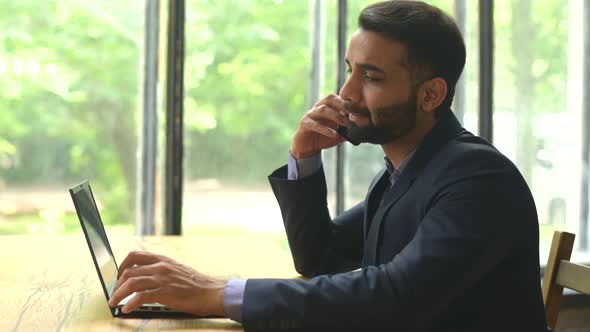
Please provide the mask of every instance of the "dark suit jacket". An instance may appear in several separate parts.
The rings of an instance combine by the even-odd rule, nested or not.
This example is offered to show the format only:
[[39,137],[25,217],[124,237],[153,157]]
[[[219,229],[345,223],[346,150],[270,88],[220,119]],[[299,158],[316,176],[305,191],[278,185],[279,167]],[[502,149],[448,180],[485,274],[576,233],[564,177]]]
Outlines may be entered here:
[[[294,181],[287,180],[286,167],[280,168],[268,178],[279,203],[297,271],[312,280],[251,279],[247,281],[243,305],[243,324],[247,330],[269,330],[290,329],[317,330],[460,331],[546,331],[540,284],[537,212],[530,191],[514,164],[484,140],[464,130],[450,111],[440,117],[436,125],[419,146],[390,193],[385,197],[386,207],[377,212],[378,202],[389,174],[383,170],[374,178],[365,201],[332,220],[328,212],[326,183],[323,170],[307,178]],[[346,272],[361,267],[359,271]]]

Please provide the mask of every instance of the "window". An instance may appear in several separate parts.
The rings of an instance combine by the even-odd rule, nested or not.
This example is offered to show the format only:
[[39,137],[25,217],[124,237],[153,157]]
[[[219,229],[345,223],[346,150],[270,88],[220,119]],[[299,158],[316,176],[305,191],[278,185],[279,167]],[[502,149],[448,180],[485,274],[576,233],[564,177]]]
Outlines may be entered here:
[[20,1],[2,1],[0,47],[0,234],[53,233],[65,233],[81,230],[67,189],[87,177],[92,183],[105,224],[131,234],[135,208],[137,128],[140,62],[142,49],[143,3],[135,1],[108,1],[92,2],[75,0],[45,1],[24,0]]
[[[67,188],[86,178],[91,179],[106,225],[131,234],[137,213],[139,130],[146,125],[140,115],[143,45],[146,2],[109,0],[94,4],[78,0],[44,1],[25,0],[16,2],[3,1],[0,55],[0,234],[65,233],[79,229]],[[186,1],[184,87],[184,128],[183,229],[185,234],[211,234],[272,233],[284,240],[280,212],[266,178],[275,168],[286,163],[292,136],[302,116],[318,99],[337,90],[337,64],[338,0],[291,1],[277,0],[216,1]],[[584,29],[583,2],[518,0],[494,2],[494,35],[493,144],[518,166],[531,189],[537,205],[541,234],[541,263],[545,260],[553,230],[562,229],[578,233],[576,260],[587,260],[587,216],[582,214],[587,205],[581,185],[587,166],[580,157],[584,147],[583,106]],[[468,57],[452,108],[467,129],[478,135],[479,110],[479,3],[463,0],[429,0],[455,17],[464,34]],[[346,210],[364,199],[370,180],[383,166],[383,152],[379,146],[343,144],[344,158],[339,161],[334,148],[323,153],[332,216],[336,215],[336,162],[344,164],[342,205]],[[351,0],[347,2],[347,45],[360,10],[373,1]],[[159,193],[154,204],[164,200]],[[161,122],[159,136],[164,137]]]
[[582,102],[583,35],[583,2],[543,1],[520,0],[495,2],[494,99],[494,144],[517,165],[531,189],[536,203],[540,226],[541,262],[546,262],[554,230],[566,230],[577,234],[576,243],[577,251],[572,259],[581,259],[586,248],[579,248],[582,239],[580,217],[582,161]]
[[310,102],[309,98],[313,27],[311,3],[306,1],[231,1],[223,0],[211,5],[209,1],[188,1],[186,20],[185,97],[185,117],[183,223],[183,234],[234,234],[263,232],[284,235],[280,211],[266,178],[273,170],[286,163],[292,136]]

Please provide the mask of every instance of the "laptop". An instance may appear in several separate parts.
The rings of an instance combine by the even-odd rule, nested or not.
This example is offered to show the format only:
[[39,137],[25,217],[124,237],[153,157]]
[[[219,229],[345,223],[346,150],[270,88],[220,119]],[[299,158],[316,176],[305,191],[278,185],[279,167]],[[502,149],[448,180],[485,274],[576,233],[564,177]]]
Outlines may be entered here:
[[[118,267],[106,234],[91,188],[87,180],[69,190],[83,231],[107,301],[107,306],[116,283],[118,272]],[[188,313],[177,311],[157,303],[150,303],[144,304],[134,311],[126,314],[122,313],[122,307],[135,295],[133,294],[124,299],[114,308],[108,307],[113,317],[138,318],[196,318],[198,317]]]

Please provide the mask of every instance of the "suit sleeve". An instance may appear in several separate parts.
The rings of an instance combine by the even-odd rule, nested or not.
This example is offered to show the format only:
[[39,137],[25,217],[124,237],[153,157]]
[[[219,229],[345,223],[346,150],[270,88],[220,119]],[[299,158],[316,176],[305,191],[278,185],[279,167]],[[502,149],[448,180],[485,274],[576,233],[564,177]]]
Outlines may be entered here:
[[363,225],[364,203],[358,205],[332,220],[327,205],[327,191],[324,173],[322,169],[310,176],[297,180],[287,180],[287,167],[283,166],[268,177],[280,207],[296,271],[307,278],[322,274],[342,272],[357,269],[360,265],[363,249]]
[[427,211],[412,241],[389,262],[378,266],[370,266],[358,271],[316,277],[308,281],[297,280],[249,279],[246,285],[243,310],[245,330],[301,329],[387,329],[391,331],[412,330],[438,313],[456,297],[481,279],[514,249],[520,238],[531,238],[536,226],[536,216],[528,188],[516,171],[498,168],[487,171],[460,170],[461,166],[447,172],[448,178],[425,207]]

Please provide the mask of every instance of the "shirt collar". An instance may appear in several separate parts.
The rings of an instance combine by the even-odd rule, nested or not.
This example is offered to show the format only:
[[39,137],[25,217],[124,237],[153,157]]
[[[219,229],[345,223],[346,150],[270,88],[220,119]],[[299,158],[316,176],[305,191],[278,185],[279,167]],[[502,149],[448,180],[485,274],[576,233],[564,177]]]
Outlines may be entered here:
[[397,176],[402,175],[401,174],[413,156],[416,150],[413,150],[405,159],[401,161],[397,169],[393,166],[392,162],[386,157],[388,156],[384,156],[384,159],[386,163],[386,167],[391,179],[394,174],[397,178]]

